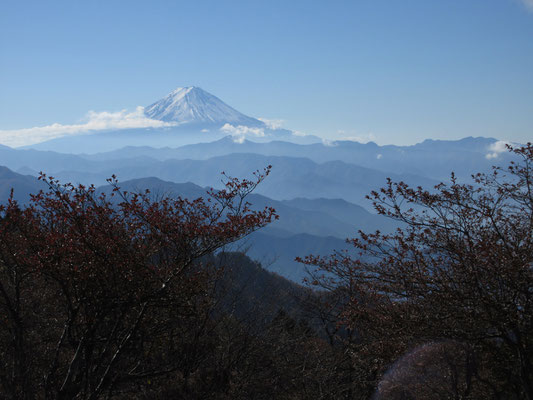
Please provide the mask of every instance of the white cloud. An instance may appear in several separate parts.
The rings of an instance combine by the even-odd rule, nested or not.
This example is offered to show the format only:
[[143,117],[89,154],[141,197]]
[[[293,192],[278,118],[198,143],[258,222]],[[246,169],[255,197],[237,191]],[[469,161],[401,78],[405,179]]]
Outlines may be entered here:
[[66,125],[56,123],[46,126],[12,130],[0,130],[0,143],[14,147],[33,144],[56,138],[90,133],[94,133],[98,131],[116,129],[149,128],[156,128],[173,126],[177,124],[151,119],[145,116],[144,111],[144,107],[138,106],[132,113],[125,110],[115,112],[109,112],[105,111],[101,112],[90,111],[87,115],[85,123]]
[[322,143],[324,146],[333,147],[337,146],[338,145],[336,141],[334,140],[333,140],[322,138]]
[[291,131],[293,136],[297,136],[301,137],[308,136],[308,134],[304,132],[296,130],[297,131]]
[[[268,129],[276,130],[277,129],[282,129],[283,127],[284,120],[280,119],[278,119],[256,118],[261,121],[266,125]],[[301,137],[310,136],[306,133],[301,131],[295,130],[288,130],[291,132],[292,136]]]
[[376,136],[372,133],[364,133],[360,134],[354,133],[351,134],[343,130],[338,130],[337,132],[340,136],[338,140],[344,140],[357,142],[362,143],[367,143],[371,141],[376,141]]
[[282,127],[284,120],[280,119],[274,119],[260,118],[256,118],[259,120],[263,122],[269,129],[274,129],[272,130],[279,129]]
[[528,10],[533,12],[533,0],[521,0],[521,1]]
[[243,144],[246,138],[245,136],[233,136],[232,139],[234,143]]
[[209,129],[205,129],[205,128],[201,130],[202,133],[206,133],[209,132]]
[[242,144],[246,138],[250,136],[253,137],[264,137],[265,133],[263,128],[256,128],[245,126],[240,125],[238,126],[234,126],[228,123],[226,123],[220,130],[223,132],[230,134],[233,138],[234,142]]
[[506,152],[508,151],[507,146],[510,143],[506,141],[497,141],[493,143],[488,147],[489,153],[486,154],[486,159],[494,159],[498,157],[500,153]]

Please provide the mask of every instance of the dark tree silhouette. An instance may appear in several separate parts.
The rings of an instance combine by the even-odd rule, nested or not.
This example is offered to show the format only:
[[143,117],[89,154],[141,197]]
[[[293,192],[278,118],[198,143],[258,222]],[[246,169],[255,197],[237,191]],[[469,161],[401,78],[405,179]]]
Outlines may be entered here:
[[92,399],[148,392],[160,378],[180,384],[182,393],[186,393],[192,372],[211,349],[209,339],[211,299],[208,290],[213,271],[198,262],[202,257],[258,229],[277,217],[274,210],[251,211],[245,197],[269,174],[270,166],[253,181],[229,178],[225,190],[210,193],[210,198],[193,200],[163,198],[153,201],[149,193],[131,194],[121,192],[114,177],[110,182],[115,187],[113,199],[96,193],[94,187],[60,185],[55,179],[41,175],[51,190],[34,195],[30,207],[22,208],[13,200],[0,208],[0,392],[3,398]]
[[[408,349],[427,343],[457,343],[461,351],[457,363],[465,365],[465,353],[469,358],[466,372],[460,374],[462,398],[533,398],[533,146],[530,142],[526,146],[510,149],[518,158],[505,169],[495,168],[492,174],[478,174],[471,185],[458,183],[453,175],[449,184],[440,183],[431,191],[389,181],[386,187],[370,195],[377,212],[404,223],[396,233],[388,235],[377,232],[371,234],[360,232],[360,238],[349,240],[359,252],[358,259],[341,252],[328,257],[308,256],[302,262],[320,269],[310,280],[317,286],[346,293],[339,322],[358,333],[358,340],[352,346],[355,360],[363,355],[363,366],[369,356],[375,360],[368,369],[376,367],[374,386],[390,364]],[[423,392],[401,385],[411,398],[425,398]],[[437,352],[435,347],[427,347],[440,356],[450,346],[441,346]],[[432,357],[421,357],[429,364]],[[449,378],[442,376],[442,383]]]

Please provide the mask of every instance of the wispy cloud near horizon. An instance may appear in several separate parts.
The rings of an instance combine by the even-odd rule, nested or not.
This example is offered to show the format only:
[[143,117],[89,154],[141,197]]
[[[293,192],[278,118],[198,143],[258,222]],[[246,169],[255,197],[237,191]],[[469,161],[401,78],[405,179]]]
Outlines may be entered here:
[[500,140],[491,144],[488,149],[489,152],[485,155],[485,158],[489,160],[498,158],[499,155],[508,151],[507,145],[511,144],[507,141],[504,141]]
[[375,142],[377,138],[375,134],[371,133],[364,133],[348,132],[344,130],[338,130],[337,132],[339,136],[336,140],[343,141],[352,141],[362,143],[364,144],[370,142]]
[[520,0],[523,5],[531,12],[533,12],[533,0]]
[[254,137],[264,137],[265,133],[263,128],[258,128],[239,125],[240,126],[234,126],[228,123],[226,123],[220,130],[231,135],[233,139],[236,143],[244,143],[245,139],[249,136]]
[[71,136],[95,133],[99,131],[108,130],[142,128],[153,128],[174,126],[177,124],[148,118],[144,113],[144,107],[138,106],[132,113],[125,110],[115,112],[111,112],[105,111],[101,112],[89,111],[86,117],[86,122],[78,124],[70,124],[66,125],[58,123],[45,126],[19,129],[13,130],[0,130],[0,143],[12,147],[17,147],[39,143],[44,141],[67,136]]
[[274,119],[260,118],[256,118],[265,124],[269,129],[278,129],[282,128],[284,121],[285,120],[279,119]]

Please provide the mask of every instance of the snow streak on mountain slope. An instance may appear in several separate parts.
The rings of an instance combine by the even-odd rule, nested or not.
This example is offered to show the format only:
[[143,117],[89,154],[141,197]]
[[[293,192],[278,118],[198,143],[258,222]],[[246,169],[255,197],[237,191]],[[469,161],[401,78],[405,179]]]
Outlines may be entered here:
[[256,119],[247,116],[239,112],[226,104],[215,96],[197,87],[180,87],[171,92],[164,98],[145,108],[145,114],[150,118],[168,122],[176,122],[180,124],[227,124],[263,127],[264,123]]

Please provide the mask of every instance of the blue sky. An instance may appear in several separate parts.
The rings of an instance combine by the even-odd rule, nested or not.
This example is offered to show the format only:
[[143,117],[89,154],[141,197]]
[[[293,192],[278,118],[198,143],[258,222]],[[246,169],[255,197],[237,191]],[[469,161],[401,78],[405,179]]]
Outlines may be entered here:
[[411,144],[428,138],[455,139],[467,136],[490,136],[505,140],[523,142],[533,139],[533,0],[469,0],[235,1],[73,1],[5,1],[0,4],[0,130],[12,130],[54,124],[72,124],[84,120],[90,110],[116,112],[150,104],[178,86],[200,86],[242,112],[251,116],[283,120],[284,127],[329,138],[349,137],[375,141],[381,144]]

